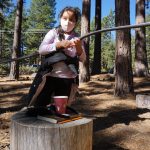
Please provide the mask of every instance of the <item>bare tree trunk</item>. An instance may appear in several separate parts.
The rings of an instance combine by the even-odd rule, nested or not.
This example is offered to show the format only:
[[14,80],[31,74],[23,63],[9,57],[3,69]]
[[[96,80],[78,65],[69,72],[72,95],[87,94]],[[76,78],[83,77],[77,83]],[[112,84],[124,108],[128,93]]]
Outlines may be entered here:
[[[116,73],[115,82],[115,90],[114,92],[115,96],[123,97],[127,95],[125,94],[132,94],[134,90],[133,87],[133,79],[131,63],[131,37],[130,30],[128,29],[124,30],[120,30],[116,32],[116,52],[115,69]],[[129,17],[130,15],[129,8],[129,0],[124,1],[118,0],[116,0],[115,3],[116,19],[115,17],[116,26],[130,25],[130,21]]]
[[[92,70],[92,74],[95,75],[93,74],[97,74],[101,73],[101,34],[96,34],[95,36],[94,51],[94,56]],[[101,0],[96,0],[96,3],[95,8],[96,6],[95,15],[95,30],[100,30],[101,28]]]
[[[85,34],[89,33],[90,29],[90,6],[91,0],[83,0],[82,9],[81,27],[81,35],[85,35]],[[84,40],[86,53],[87,57],[87,61],[84,63],[80,63],[80,70],[79,81],[82,82],[86,82],[90,80],[89,65],[89,37]]]
[[[4,57],[2,56],[3,44],[3,32],[0,32],[0,58]],[[0,30],[2,30],[2,26],[0,22]]]
[[[3,6],[1,6],[0,11],[0,30],[4,29],[3,28],[4,23],[3,14]],[[2,56],[3,44],[3,32],[1,30],[0,35],[0,57],[4,57]]]
[[[16,19],[15,20],[14,36],[13,44],[12,57],[13,58],[18,58],[20,56],[21,40],[21,32],[22,16],[23,4],[23,0],[18,0],[17,3]],[[10,79],[19,79],[19,62],[17,61],[13,61],[15,62],[11,62],[10,74],[9,75]]]
[[[148,66],[147,59],[146,44],[145,27],[141,27],[143,28],[137,28],[136,30],[135,47],[135,75],[138,76],[147,76],[148,74]],[[136,0],[136,24],[144,23],[145,21],[145,0]]]

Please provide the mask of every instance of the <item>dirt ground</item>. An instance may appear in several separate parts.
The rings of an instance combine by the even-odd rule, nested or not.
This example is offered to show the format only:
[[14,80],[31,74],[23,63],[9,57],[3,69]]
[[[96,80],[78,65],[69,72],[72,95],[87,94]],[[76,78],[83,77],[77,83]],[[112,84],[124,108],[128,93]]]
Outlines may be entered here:
[[[150,94],[150,78],[134,78],[135,96],[128,96],[128,98],[122,98],[124,99],[114,97],[113,95],[114,77],[111,75],[102,74],[104,75],[100,75],[92,76],[90,82],[86,83],[80,85],[79,92],[77,100],[72,106],[76,109],[89,117],[93,118],[93,150],[150,150],[150,110],[146,109],[142,109],[136,108],[136,94]],[[5,77],[0,77],[0,150],[9,150],[10,137],[9,134],[10,120],[11,116],[25,106],[27,98],[27,94],[32,81],[29,77],[22,77],[20,81],[10,81]]]

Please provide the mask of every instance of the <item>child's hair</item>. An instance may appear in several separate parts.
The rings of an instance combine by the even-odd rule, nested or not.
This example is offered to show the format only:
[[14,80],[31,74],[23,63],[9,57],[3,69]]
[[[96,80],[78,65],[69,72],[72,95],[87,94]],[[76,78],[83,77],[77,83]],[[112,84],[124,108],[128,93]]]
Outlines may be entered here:
[[[79,8],[77,7],[73,7],[69,6],[67,7],[66,7],[63,9],[62,10],[59,14],[59,17],[60,19],[65,11],[69,11],[73,12],[76,20],[76,25],[81,17],[81,13]],[[56,27],[59,29],[57,30],[59,35],[59,40],[65,39],[64,38],[64,32],[61,27],[61,26]]]
[[79,8],[77,7],[73,7],[70,6],[66,7],[63,9],[62,10],[59,14],[59,17],[60,19],[65,11],[69,11],[73,12],[77,23],[80,17],[81,17],[81,13]]

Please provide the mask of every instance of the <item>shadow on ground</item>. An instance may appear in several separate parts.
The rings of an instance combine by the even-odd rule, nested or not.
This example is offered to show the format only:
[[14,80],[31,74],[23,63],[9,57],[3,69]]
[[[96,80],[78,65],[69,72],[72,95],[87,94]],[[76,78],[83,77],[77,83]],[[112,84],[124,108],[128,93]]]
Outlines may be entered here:
[[2,114],[8,112],[15,112],[20,110],[27,105],[27,95],[23,95],[19,100],[13,103],[15,105],[11,106],[5,107],[7,106],[3,107],[0,107],[0,114]]
[[129,126],[130,122],[135,121],[141,121],[145,120],[144,118],[140,118],[139,115],[147,112],[150,112],[150,110],[148,109],[128,109],[126,110],[122,110],[117,112],[113,112],[109,113],[107,117],[101,117],[97,118],[92,122],[94,123],[93,130],[94,132],[105,129],[111,127],[115,124],[119,124],[122,123]]
[[[82,88],[81,91],[79,99],[73,106],[76,109],[80,112],[87,115],[88,116],[94,118],[93,121],[93,149],[91,150],[133,150],[132,148],[128,149],[124,148],[121,144],[125,141],[122,138],[122,134],[127,131],[126,128],[129,128],[127,135],[126,133],[126,137],[128,140],[128,132],[129,134],[130,132],[131,137],[138,134],[136,132],[140,133],[132,126],[133,132],[132,134],[131,126],[129,127],[129,125],[133,123],[137,123],[136,125],[140,122],[144,123],[145,119],[146,118],[140,118],[139,115],[149,112],[150,112],[150,110],[146,109],[141,109],[129,105],[133,100],[128,100],[123,103],[123,100],[117,99],[115,99],[115,102],[110,100],[110,95],[114,95],[112,93],[113,84],[112,83],[108,84],[108,81],[106,85],[103,81],[97,81],[96,79],[96,82],[92,82],[88,84],[88,88]],[[14,112],[18,111],[25,106],[26,106],[27,100],[27,94],[25,95],[18,95],[22,97],[16,101],[12,101],[14,105],[10,106],[0,107],[0,114],[2,114],[8,112]],[[135,88],[137,91],[136,90],[136,94],[139,94],[150,93],[150,89],[148,88],[150,84],[149,84],[146,79],[145,84],[143,82],[137,83],[136,82]],[[6,93],[14,89],[14,93],[11,93],[7,96],[11,97],[12,96],[16,96],[15,90],[19,89],[18,88],[22,89],[24,88],[28,88],[30,84],[25,84],[27,85],[23,85],[15,86],[15,88],[9,87],[7,86],[3,88],[0,88],[0,92],[2,92]],[[1,95],[0,98],[3,100],[0,104],[8,102],[6,100],[5,102],[6,95]],[[109,104],[111,103],[108,108],[107,105],[101,109],[101,107],[96,107],[99,105],[101,106],[105,104]],[[124,132],[120,135],[120,131],[121,133],[123,128]],[[84,96],[91,96],[86,99]],[[147,149],[148,146],[146,142],[146,144],[145,143]],[[126,103],[128,103],[128,105],[123,105]],[[141,150],[140,147],[139,149],[135,149],[137,150]],[[96,95],[99,98],[95,98]],[[109,96],[109,98],[106,98],[106,96]],[[133,138],[130,143],[132,144],[132,143]],[[118,127],[120,127],[119,131]],[[111,135],[110,131],[112,131]],[[140,140],[140,138],[136,139]]]

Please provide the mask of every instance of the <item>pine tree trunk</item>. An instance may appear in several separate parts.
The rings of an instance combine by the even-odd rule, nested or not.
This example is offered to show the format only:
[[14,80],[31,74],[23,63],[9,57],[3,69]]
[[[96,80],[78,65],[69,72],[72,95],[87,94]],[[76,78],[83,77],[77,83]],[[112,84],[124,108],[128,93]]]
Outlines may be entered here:
[[[145,31],[145,27],[141,27],[143,28],[137,28],[136,30],[135,47],[135,75],[138,76],[147,76],[148,74],[148,65],[147,61],[146,46],[146,40]],[[145,21],[145,0],[136,0],[136,24],[144,23]]]
[[[0,32],[0,57],[2,57],[3,44],[3,34],[4,33]],[[0,22],[0,30],[2,30],[2,26]]]
[[[4,49],[3,45],[4,47],[3,43],[4,39],[3,40],[4,33],[1,31],[0,34],[0,57],[4,57],[2,56],[3,54],[3,47]],[[0,20],[0,30],[4,29],[3,28],[4,24],[4,19],[1,15]],[[0,13],[1,14],[3,14],[3,8],[1,8]]]
[[[82,9],[81,27],[81,35],[85,35],[85,34],[89,33],[90,29],[90,6],[91,0],[83,0]],[[90,80],[89,65],[89,37],[84,40],[85,48],[87,59],[85,63],[81,63],[79,64],[80,66],[80,70],[79,81],[82,82],[86,82]]]
[[[92,74],[95,75],[93,74],[97,74],[101,73],[101,34],[96,34],[95,36],[94,51],[94,56],[92,70]],[[101,28],[101,0],[96,0],[96,6],[95,4],[96,9],[95,14],[95,30],[100,30]]]
[[[133,93],[134,89],[133,88],[133,78],[131,64],[131,39],[130,30],[128,29],[124,30],[120,30],[116,32],[116,52],[115,69],[116,73],[115,82],[115,96],[123,97],[129,94]],[[129,25],[130,23],[129,15],[130,17],[129,8],[129,0],[124,1],[116,0],[115,2],[116,12],[116,16],[115,20],[116,22],[116,26],[118,26]]]
[[[22,17],[23,1],[24,0],[18,0],[17,5],[16,17],[15,22],[14,34],[13,47],[12,54],[12,58],[18,58],[20,56],[21,40],[21,31]],[[9,75],[10,79],[18,79],[19,77],[19,62],[17,61],[13,61],[15,62],[11,62],[10,74]]]

